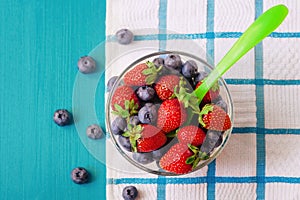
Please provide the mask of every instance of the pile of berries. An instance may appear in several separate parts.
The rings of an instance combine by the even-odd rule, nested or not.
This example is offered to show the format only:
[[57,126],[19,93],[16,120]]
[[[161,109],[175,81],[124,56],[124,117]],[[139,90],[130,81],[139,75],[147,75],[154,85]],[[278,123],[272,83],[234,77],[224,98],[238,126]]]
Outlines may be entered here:
[[194,60],[183,61],[179,55],[175,54],[169,54],[165,57],[158,57],[152,60],[138,64],[132,68],[122,77],[122,81],[112,89],[117,78],[115,77],[108,81],[109,91],[112,92],[110,100],[110,105],[112,117],[111,119],[110,130],[122,148],[127,151],[132,152],[132,158],[137,162],[145,165],[156,161],[159,167],[163,170],[176,174],[185,174],[191,172],[198,164],[202,160],[208,159],[213,150],[222,143],[224,132],[232,127],[231,122],[227,112],[227,105],[220,95],[220,87],[217,81],[201,101],[201,103],[194,93],[195,89],[200,86],[207,75],[206,71],[198,71],[198,66]]

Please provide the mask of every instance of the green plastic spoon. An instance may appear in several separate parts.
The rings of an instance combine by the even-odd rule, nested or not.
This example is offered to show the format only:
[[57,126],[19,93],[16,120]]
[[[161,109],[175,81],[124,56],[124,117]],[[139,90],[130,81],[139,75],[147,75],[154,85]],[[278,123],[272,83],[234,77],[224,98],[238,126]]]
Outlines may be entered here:
[[276,29],[283,21],[288,14],[288,10],[286,6],[282,5],[278,5],[271,8],[258,17],[256,21],[251,24],[248,28],[236,42],[228,52],[212,71],[199,87],[194,91],[196,96],[198,97],[201,103],[203,98],[208,91],[219,78],[233,65],[244,55],[251,49],[255,46]]

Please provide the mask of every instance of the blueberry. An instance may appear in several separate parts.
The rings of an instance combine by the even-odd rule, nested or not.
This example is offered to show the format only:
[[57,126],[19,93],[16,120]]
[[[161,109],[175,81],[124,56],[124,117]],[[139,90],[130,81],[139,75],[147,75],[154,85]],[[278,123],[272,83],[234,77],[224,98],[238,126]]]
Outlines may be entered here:
[[154,161],[153,156],[152,158],[152,153],[150,152],[146,153],[142,153],[134,152],[132,156],[134,160],[142,164],[148,164]]
[[195,77],[195,82],[196,84],[201,81],[208,76],[208,73],[204,71],[200,71],[200,73],[199,71]]
[[168,55],[165,59],[164,63],[167,68],[175,70],[180,72],[182,67],[182,63],[181,58],[179,55],[175,54],[172,54]]
[[222,144],[223,140],[223,139],[222,135],[221,135],[215,145],[215,148],[220,146]]
[[130,116],[129,120],[129,124],[130,124],[134,126],[138,125],[139,123],[140,125],[140,121],[137,115],[132,115],[134,116]]
[[127,123],[125,119],[119,116],[117,116],[113,121],[111,125],[112,133],[116,135],[118,135],[122,134],[127,126]]
[[71,173],[71,177],[73,181],[74,182],[78,184],[88,183],[86,182],[88,182],[89,174],[85,168],[81,167],[76,167],[78,168],[74,168]]
[[157,67],[164,66],[164,59],[160,57],[158,57],[153,60],[153,64]]
[[206,136],[202,145],[201,146],[200,151],[203,152],[207,153],[208,155],[211,151],[212,152],[216,145],[218,141],[221,136],[222,132],[213,130],[208,130],[206,134]]
[[123,189],[122,193],[122,197],[125,199],[123,200],[135,200],[138,195],[138,191],[136,187],[134,186],[127,186]]
[[68,110],[64,109],[59,109],[57,110],[56,110],[54,114],[53,119],[56,124],[60,126],[63,126],[71,124],[72,120],[72,116],[70,112]]
[[189,60],[187,61],[183,64],[182,71],[183,76],[187,78],[191,78],[196,76],[198,71],[198,68],[196,62],[192,60]]
[[93,125],[88,126],[86,130],[86,133],[89,138],[93,139],[97,139],[101,138],[102,134],[103,136],[103,131],[100,126],[99,126],[96,124],[91,124]]
[[154,124],[156,122],[157,118],[157,108],[155,104],[149,103],[147,103],[139,110],[138,115],[140,122],[146,124]]
[[114,76],[110,78],[107,83],[107,92],[110,92],[112,90],[113,86],[116,81],[118,77],[119,76]]
[[169,140],[167,144],[160,148],[154,151],[152,151],[152,156],[155,161],[159,161],[164,154],[175,144],[178,143],[177,137],[173,137],[175,138],[168,138]]
[[80,72],[85,74],[94,72],[96,68],[96,63],[94,59],[92,57],[88,56],[85,56],[81,57],[78,61],[77,65]]
[[132,148],[131,149],[131,144],[129,138],[130,137],[125,137],[121,135],[118,137],[118,141],[121,146],[126,150],[130,152]]
[[228,111],[228,107],[226,102],[221,98],[221,96],[219,96],[219,98],[214,102],[217,106],[221,107],[226,113]]
[[126,45],[131,43],[133,40],[134,35],[133,34],[130,30],[126,29],[120,29],[120,30],[116,32],[116,36],[117,40],[120,44]]
[[152,87],[148,86],[142,86],[138,88],[136,94],[137,92],[138,97],[142,100],[144,101],[148,101],[152,99],[153,99],[154,95],[155,95],[155,91]]

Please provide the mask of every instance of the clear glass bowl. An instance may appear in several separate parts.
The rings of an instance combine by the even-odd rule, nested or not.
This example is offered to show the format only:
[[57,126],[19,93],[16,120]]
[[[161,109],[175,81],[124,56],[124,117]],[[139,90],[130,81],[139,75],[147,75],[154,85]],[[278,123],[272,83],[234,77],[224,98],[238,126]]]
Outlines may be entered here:
[[[194,60],[198,67],[198,71],[205,71],[209,73],[213,68],[203,59],[189,53],[176,51],[162,51],[158,52],[152,53],[138,59],[131,63],[125,70],[121,72],[112,89],[108,96],[108,100],[106,106],[106,122],[108,131],[110,134],[110,138],[118,151],[125,159],[133,165],[147,172],[154,174],[165,176],[172,176],[181,175],[163,170],[157,165],[156,160],[148,164],[142,164],[138,162],[132,158],[133,153],[126,150],[119,144],[118,139],[119,135],[112,134],[111,122],[115,119],[116,115],[112,114],[111,101],[114,93],[117,87],[124,85],[123,78],[125,74],[138,64],[143,63],[147,61],[153,61],[154,58],[167,56],[169,54],[176,54],[181,56],[183,63],[188,60]],[[222,143],[211,152],[208,159],[200,161],[198,165],[191,171],[189,173],[194,172],[206,166],[214,160],[221,152],[224,148],[228,141],[232,131],[233,123],[232,124],[231,128],[225,131],[222,135]],[[221,77],[218,82],[220,86],[220,95],[226,103],[228,108],[227,112],[232,122],[233,122],[233,107],[232,100],[228,89],[224,80]]]

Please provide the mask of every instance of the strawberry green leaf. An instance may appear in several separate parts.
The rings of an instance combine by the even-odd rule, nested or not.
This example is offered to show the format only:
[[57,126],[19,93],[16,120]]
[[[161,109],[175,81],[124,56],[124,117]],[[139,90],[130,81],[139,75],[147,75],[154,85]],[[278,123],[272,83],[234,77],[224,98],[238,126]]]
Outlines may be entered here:
[[193,164],[194,160],[195,162],[196,156],[197,155],[193,155],[189,157],[188,157],[185,163],[188,164]]
[[200,161],[200,158],[198,156],[194,161],[192,167],[192,169],[196,168]]
[[199,152],[199,148],[190,144],[188,144],[189,149],[194,153],[197,154]]
[[174,138],[177,134],[177,131],[175,130],[173,131],[172,131],[166,134],[166,137],[170,138]]
[[126,132],[121,135],[125,137],[130,137],[130,133],[128,132]]
[[135,134],[134,139],[135,140],[137,140],[141,138],[141,134]]
[[200,159],[201,160],[206,160],[210,157],[209,156],[206,152],[203,152],[199,151],[198,156]]
[[132,137],[129,138],[130,142],[133,152],[137,152],[137,147],[136,140]]

